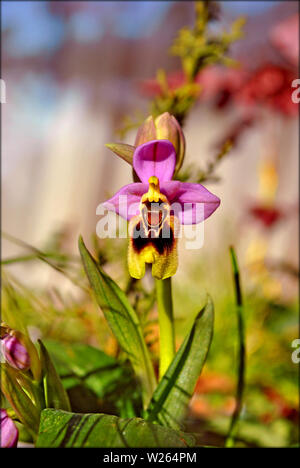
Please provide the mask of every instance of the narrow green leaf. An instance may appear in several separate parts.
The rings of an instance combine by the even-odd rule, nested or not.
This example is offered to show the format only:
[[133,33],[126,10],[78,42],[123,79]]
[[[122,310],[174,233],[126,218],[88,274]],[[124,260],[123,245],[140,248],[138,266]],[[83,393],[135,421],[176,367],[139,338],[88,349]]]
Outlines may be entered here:
[[179,429],[186,412],[189,401],[192,396],[198,378],[201,372],[206,359],[212,338],[213,332],[213,323],[214,319],[213,304],[209,297],[206,306],[199,312],[191,329],[156,389],[154,393],[148,409],[146,419],[150,421],[155,421],[165,426],[175,429]]
[[57,373],[47,350],[41,341],[39,340],[41,359],[44,388],[45,401],[46,407],[51,408],[60,409],[69,411],[71,409],[69,401],[67,394]]
[[101,308],[108,322],[122,349],[126,352],[136,374],[141,383],[144,407],[148,404],[153,393],[156,383],[154,372],[150,357],[143,335],[138,318],[134,310],[131,306],[125,294],[119,287],[101,268],[93,258],[85,246],[81,236],[79,239],[79,248],[85,270],[96,298],[98,304]]
[[132,166],[133,156],[133,154],[136,148],[134,146],[126,144],[118,143],[109,143],[105,145],[105,146]]
[[138,418],[123,419],[116,416],[101,414],[82,414],[46,409],[41,413],[41,419],[39,435],[37,441],[36,447],[106,447],[110,448],[123,447],[188,447],[194,445],[194,437],[190,435],[154,424],[149,423],[142,419]]
[[14,410],[19,419],[27,428],[33,437],[35,437],[38,431],[40,417],[40,413],[20,384],[17,379],[17,371],[5,363],[6,364],[1,364],[1,390]]
[[237,433],[239,419],[242,408],[245,383],[246,357],[245,332],[244,327],[245,329],[243,314],[243,300],[240,279],[239,266],[234,248],[231,245],[230,250],[230,254],[235,291],[236,301],[236,311],[238,326],[238,344],[239,348],[238,363],[238,375],[236,393],[236,405],[231,420],[227,437],[225,443],[225,447],[233,447],[235,443],[235,437]]
[[38,382],[40,381],[41,377],[41,364],[36,347],[35,346],[31,340],[28,334],[21,333],[19,332],[15,332],[14,335],[23,345],[27,351],[29,355],[30,359],[30,368],[34,377],[34,379]]

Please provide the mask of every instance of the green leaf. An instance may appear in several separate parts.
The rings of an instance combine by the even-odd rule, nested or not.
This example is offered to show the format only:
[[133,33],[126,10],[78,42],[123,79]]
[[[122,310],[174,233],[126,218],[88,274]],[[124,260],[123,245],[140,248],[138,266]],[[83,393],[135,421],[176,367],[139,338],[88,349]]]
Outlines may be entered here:
[[108,322],[122,349],[126,352],[136,374],[141,383],[144,407],[148,404],[153,393],[156,383],[153,368],[137,315],[131,306],[125,294],[119,287],[101,268],[93,258],[85,246],[81,236],[79,239],[79,248],[85,270],[96,298],[98,304],[101,308]]
[[192,396],[198,378],[201,372],[207,356],[212,338],[213,332],[213,323],[214,319],[213,304],[209,297],[208,302],[197,316],[189,334],[188,334],[156,389],[154,393],[147,412],[147,420],[151,421],[155,421],[165,426],[175,429],[179,429],[186,412],[189,401]]
[[108,412],[112,414],[118,414],[123,417],[130,417],[140,414],[141,406],[141,395],[137,388],[132,368],[128,362],[121,362],[100,350],[89,345],[78,343],[62,343],[52,339],[45,342],[48,351],[51,357],[65,389],[67,390],[72,409],[76,412]]
[[193,446],[194,442],[194,438],[192,435],[179,432],[154,424],[149,423],[142,419],[138,418],[123,419],[116,416],[101,414],[84,414],[72,413],[50,409],[44,409],[41,415],[41,419],[39,435],[37,441],[36,447],[107,447],[111,448],[122,447],[186,447]]
[[40,412],[33,403],[31,399],[23,389],[17,379],[18,372],[7,364],[1,364],[1,390],[14,410],[20,420],[30,432],[33,437],[37,434],[39,425],[40,416]]
[[70,410],[70,403],[67,394],[57,373],[48,352],[43,343],[39,339],[40,350],[42,369],[44,388],[45,401],[46,407],[51,408],[67,410]]
[[100,398],[104,398],[118,382],[123,381],[128,375],[128,370],[121,366],[119,362],[114,358],[108,355],[102,351],[89,345],[78,343],[62,343],[55,340],[47,340],[46,345],[52,359],[59,375],[64,385],[64,389],[69,389],[76,385],[84,383],[84,385],[95,393]]
[[133,154],[136,148],[134,146],[126,144],[118,143],[109,143],[105,145],[105,146],[132,166],[133,156]]

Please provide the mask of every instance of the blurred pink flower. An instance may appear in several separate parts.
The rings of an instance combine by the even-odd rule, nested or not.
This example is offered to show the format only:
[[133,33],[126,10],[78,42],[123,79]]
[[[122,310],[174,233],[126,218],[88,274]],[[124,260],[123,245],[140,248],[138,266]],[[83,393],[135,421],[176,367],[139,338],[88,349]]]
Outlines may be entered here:
[[1,409],[1,445],[0,443],[1,448],[12,448],[17,446],[18,438],[18,434],[19,436],[18,430],[15,424],[12,419],[8,416],[7,412],[5,409]]
[[299,19],[298,14],[296,14],[286,19],[278,24],[271,30],[270,37],[272,43],[289,62],[296,67],[298,67],[299,59]]

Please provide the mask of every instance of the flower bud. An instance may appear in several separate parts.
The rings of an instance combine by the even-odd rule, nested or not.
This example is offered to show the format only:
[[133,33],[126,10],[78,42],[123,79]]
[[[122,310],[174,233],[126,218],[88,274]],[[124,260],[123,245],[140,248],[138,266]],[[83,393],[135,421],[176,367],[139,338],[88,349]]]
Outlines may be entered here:
[[183,132],[178,122],[175,117],[167,112],[165,112],[155,119],[156,137],[158,139],[165,139],[170,141],[173,145],[175,149],[176,153],[176,162],[175,173],[179,170],[183,162],[184,157],[185,153],[185,140]]
[[26,370],[30,368],[30,357],[25,347],[14,335],[8,334],[3,337],[2,342],[2,348],[5,359],[11,366],[17,369],[22,370]]
[[157,139],[156,132],[156,130],[153,117],[149,116],[139,128],[137,134],[135,141],[135,146],[139,146],[147,142]]
[[152,116],[149,116],[141,126],[138,131],[135,142],[135,146],[138,146],[150,141],[158,139],[165,140],[169,140],[174,146],[176,153],[176,162],[175,173],[179,170],[183,162],[185,151],[185,139],[181,128],[175,117],[167,112],[165,112],[159,116],[154,120]]
[[7,412],[5,409],[1,409],[1,434],[0,439],[1,437],[0,444],[1,448],[10,448],[15,447],[17,446],[18,438],[18,434],[19,436],[18,430],[15,424],[12,419],[8,416]]
[[0,329],[1,347],[1,352],[9,365],[18,370],[25,370],[30,369],[35,380],[38,381],[41,379],[41,362],[36,348],[28,335],[19,331],[13,329],[4,323],[1,323]]

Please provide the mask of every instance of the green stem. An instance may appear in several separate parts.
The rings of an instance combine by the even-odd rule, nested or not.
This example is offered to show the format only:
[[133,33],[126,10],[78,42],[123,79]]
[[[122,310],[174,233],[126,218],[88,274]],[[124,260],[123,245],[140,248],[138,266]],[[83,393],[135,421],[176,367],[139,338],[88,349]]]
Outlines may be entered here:
[[245,344],[245,337],[243,313],[243,301],[240,283],[240,277],[238,264],[234,248],[230,246],[230,252],[235,289],[237,318],[238,322],[238,339],[239,353],[238,376],[236,395],[236,406],[233,413],[227,437],[225,443],[225,447],[233,447],[235,438],[237,431],[237,425],[242,407],[245,382],[246,353]]
[[172,361],[175,354],[175,337],[174,330],[173,309],[172,298],[171,277],[164,280],[155,280],[158,309],[159,322],[160,338],[160,352],[159,375],[159,379],[161,379]]

